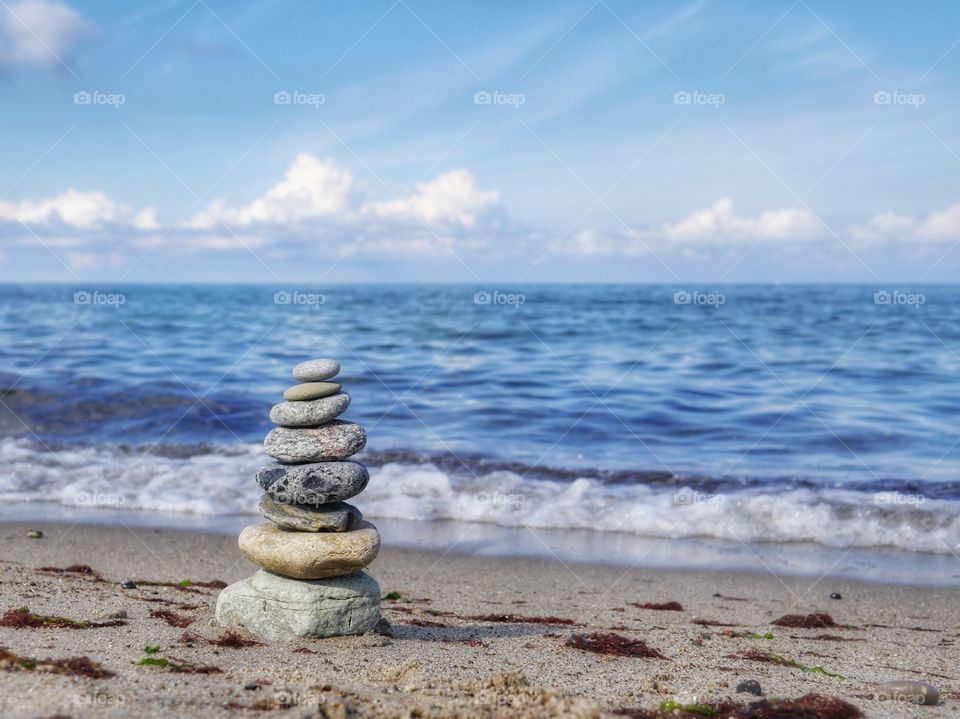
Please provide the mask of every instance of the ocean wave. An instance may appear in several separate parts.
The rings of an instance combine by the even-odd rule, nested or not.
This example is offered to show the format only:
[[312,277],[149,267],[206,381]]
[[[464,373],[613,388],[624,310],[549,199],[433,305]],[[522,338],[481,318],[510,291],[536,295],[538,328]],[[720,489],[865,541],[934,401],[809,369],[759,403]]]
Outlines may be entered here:
[[[366,516],[419,521],[446,520],[489,523],[501,526],[600,531],[666,538],[712,538],[747,544],[767,542],[806,542],[832,547],[891,547],[918,552],[942,554],[960,551],[960,502],[882,487],[864,490],[750,484],[748,491],[707,478],[700,482],[650,473],[645,481],[614,481],[574,470],[535,473],[512,464],[489,463],[479,470],[425,455],[389,453],[362,457],[371,467],[371,482],[357,502]],[[47,501],[69,506],[211,515],[254,514],[260,492],[252,476],[265,459],[260,443],[172,448],[164,446],[46,447],[22,438],[0,439],[0,499],[9,513],[19,501]]]

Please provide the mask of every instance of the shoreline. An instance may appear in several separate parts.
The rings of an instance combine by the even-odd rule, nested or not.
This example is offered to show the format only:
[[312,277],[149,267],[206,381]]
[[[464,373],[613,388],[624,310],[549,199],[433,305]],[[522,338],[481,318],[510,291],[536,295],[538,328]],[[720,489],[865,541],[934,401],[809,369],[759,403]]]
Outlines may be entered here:
[[[386,547],[369,569],[387,596],[381,611],[391,626],[385,633],[272,646],[216,646],[226,635],[212,620],[218,588],[203,583],[238,581],[256,568],[239,554],[235,536],[154,528],[3,521],[0,536],[6,550],[0,566],[0,609],[24,607],[40,615],[122,625],[84,628],[0,628],[0,645],[21,657],[52,660],[82,655],[117,676],[97,678],[32,671],[4,673],[0,711],[13,719],[61,713],[71,716],[236,716],[240,708],[283,717],[285,697],[293,697],[299,709],[339,706],[373,716],[406,716],[416,709],[423,716],[608,716],[619,708],[655,708],[663,702],[754,701],[758,698],[734,692],[740,680],[756,679],[770,697],[796,697],[812,692],[837,697],[876,717],[916,717],[917,708],[872,700],[878,682],[896,679],[926,680],[940,689],[942,705],[922,708],[924,717],[950,717],[960,696],[954,641],[960,616],[954,590],[750,572],[631,568],[518,557],[474,556]],[[664,659],[598,654],[570,646],[573,635],[590,636],[596,632],[644,642]],[[836,625],[812,629],[775,626],[779,616],[828,613]],[[135,663],[153,657],[169,660],[184,670]],[[26,538],[29,528],[41,529],[43,539]],[[88,565],[92,571],[63,571],[73,565]],[[123,589],[122,581],[138,582],[137,589]]]
[[[651,569],[673,568],[694,571],[717,570],[741,572],[761,572],[774,565],[783,575],[805,577],[822,575],[872,583],[938,587],[960,587],[960,562],[952,555],[911,552],[894,548],[842,548],[804,543],[735,543],[705,538],[660,538],[617,532],[509,527],[487,523],[446,520],[406,521],[369,516],[384,537],[384,546],[466,556],[543,559],[565,562]],[[45,502],[24,502],[5,505],[0,511],[0,524],[28,522],[157,529],[236,536],[244,527],[260,520],[260,514],[203,515],[77,507]]]

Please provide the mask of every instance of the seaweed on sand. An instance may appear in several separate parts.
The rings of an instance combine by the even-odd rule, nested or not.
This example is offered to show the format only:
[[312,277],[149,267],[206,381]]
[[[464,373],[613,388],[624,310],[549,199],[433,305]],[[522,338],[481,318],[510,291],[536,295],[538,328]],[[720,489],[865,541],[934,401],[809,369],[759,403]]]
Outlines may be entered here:
[[15,629],[52,627],[59,628],[84,629],[123,626],[127,623],[122,620],[112,620],[101,622],[95,622],[83,620],[79,621],[63,617],[43,615],[32,613],[26,606],[8,610],[0,619],[0,626]]
[[576,625],[577,623],[571,619],[561,618],[553,616],[537,617],[539,616],[525,616],[513,614],[486,614],[484,615],[472,615],[463,617],[464,619],[476,621],[496,623],[548,624],[551,625]]
[[829,614],[821,613],[814,613],[805,615],[786,615],[772,622],[773,625],[778,626],[796,628],[809,628],[813,629],[832,628],[839,627]]
[[632,639],[612,633],[602,633],[580,634],[574,633],[566,640],[566,645],[578,649],[600,654],[632,657],[666,659],[664,655],[641,640]]
[[765,699],[747,704],[728,702],[683,705],[673,701],[664,702],[656,709],[651,710],[628,708],[617,709],[613,713],[636,719],[698,719],[705,716],[717,719],[863,719],[864,715],[860,709],[836,697],[810,693],[795,699]]
[[194,620],[183,615],[167,610],[151,610],[150,617],[161,619],[171,626],[181,628],[185,628],[192,624]]
[[630,605],[642,609],[664,611],[685,611],[679,602],[673,601],[669,602],[661,603],[653,603],[649,602],[645,603],[630,603]]
[[0,669],[8,671],[32,671],[38,669],[51,673],[99,679],[109,678],[116,675],[105,669],[98,663],[84,656],[61,659],[37,659],[18,655],[4,647],[0,647]]

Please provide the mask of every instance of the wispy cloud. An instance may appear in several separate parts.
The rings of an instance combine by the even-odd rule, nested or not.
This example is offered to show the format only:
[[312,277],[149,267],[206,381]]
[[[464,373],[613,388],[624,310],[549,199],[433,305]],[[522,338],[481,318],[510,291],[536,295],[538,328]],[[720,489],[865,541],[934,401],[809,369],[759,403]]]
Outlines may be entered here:
[[4,3],[0,8],[0,67],[20,65],[41,68],[67,67],[71,53],[79,41],[92,32],[94,26],[77,11],[65,4],[51,0],[21,0],[17,2]]

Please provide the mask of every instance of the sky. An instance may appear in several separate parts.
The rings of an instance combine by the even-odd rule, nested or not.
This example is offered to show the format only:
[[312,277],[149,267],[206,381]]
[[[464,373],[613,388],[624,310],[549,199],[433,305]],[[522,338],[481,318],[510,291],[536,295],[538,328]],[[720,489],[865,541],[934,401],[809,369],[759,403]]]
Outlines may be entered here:
[[960,269],[960,3],[932,1],[917,4],[800,0],[657,2],[430,2],[402,0],[351,3],[193,0],[136,4],[79,0],[0,0],[0,281],[125,282],[180,281],[333,283],[401,281],[608,282],[952,282]]

